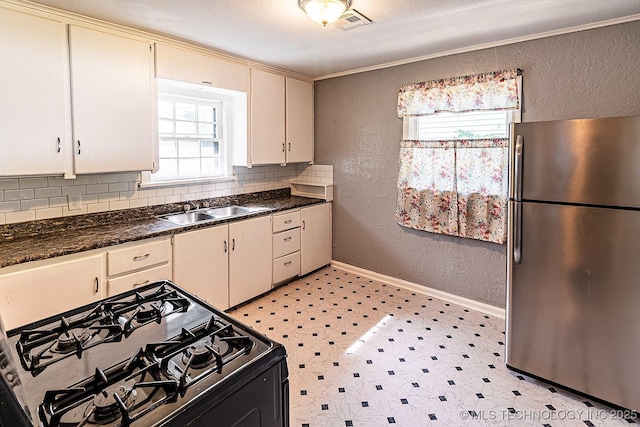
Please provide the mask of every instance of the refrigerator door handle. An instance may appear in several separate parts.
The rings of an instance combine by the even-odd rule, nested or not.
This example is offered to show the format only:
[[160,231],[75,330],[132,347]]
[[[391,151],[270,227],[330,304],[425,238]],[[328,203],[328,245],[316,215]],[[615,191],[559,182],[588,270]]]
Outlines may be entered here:
[[515,146],[514,172],[515,194],[515,200],[520,201],[522,200],[522,173],[523,159],[524,139],[522,135],[517,135]]
[[513,212],[514,218],[514,232],[513,255],[513,260],[515,264],[520,264],[522,257],[522,202],[514,202],[513,206],[514,208]]

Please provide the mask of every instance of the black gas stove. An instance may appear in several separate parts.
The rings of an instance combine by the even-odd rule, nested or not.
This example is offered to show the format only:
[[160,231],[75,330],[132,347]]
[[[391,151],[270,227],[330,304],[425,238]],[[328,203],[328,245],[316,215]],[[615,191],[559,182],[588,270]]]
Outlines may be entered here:
[[0,425],[82,426],[251,426],[288,426],[288,375],[284,347],[217,310],[168,281],[159,282],[4,333],[0,350]]

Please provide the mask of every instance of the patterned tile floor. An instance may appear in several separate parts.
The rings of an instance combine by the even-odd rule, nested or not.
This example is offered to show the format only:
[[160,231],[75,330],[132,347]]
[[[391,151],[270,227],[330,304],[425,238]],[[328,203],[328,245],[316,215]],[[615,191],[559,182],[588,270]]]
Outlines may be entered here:
[[517,426],[615,426],[639,423],[635,414],[627,414],[509,370],[504,363],[504,320],[331,267],[327,267],[279,288],[267,295],[233,311],[231,315],[286,346],[288,354],[292,427],[375,426],[392,425],[416,427],[423,426],[476,426],[480,425]]

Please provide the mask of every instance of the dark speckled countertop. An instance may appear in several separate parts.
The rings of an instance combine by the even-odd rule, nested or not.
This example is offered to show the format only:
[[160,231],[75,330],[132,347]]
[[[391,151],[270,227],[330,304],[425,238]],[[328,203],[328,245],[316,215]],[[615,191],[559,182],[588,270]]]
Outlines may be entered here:
[[156,215],[182,211],[183,203],[170,204],[150,207],[107,212],[0,226],[0,268],[31,261],[40,260],[165,235],[171,235],[183,232],[249,218],[323,202],[325,200],[291,196],[289,189],[283,189],[195,201],[200,205],[207,200],[211,207],[234,205],[269,207],[273,210],[239,218],[186,226],[179,226],[163,220],[157,219]]

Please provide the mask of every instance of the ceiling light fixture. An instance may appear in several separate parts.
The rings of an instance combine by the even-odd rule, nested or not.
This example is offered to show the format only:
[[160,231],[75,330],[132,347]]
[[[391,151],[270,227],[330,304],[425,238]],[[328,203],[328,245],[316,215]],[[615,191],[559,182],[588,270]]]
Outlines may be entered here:
[[309,17],[315,22],[322,24],[324,26],[337,20],[351,5],[351,0],[298,0],[299,7],[306,12]]

